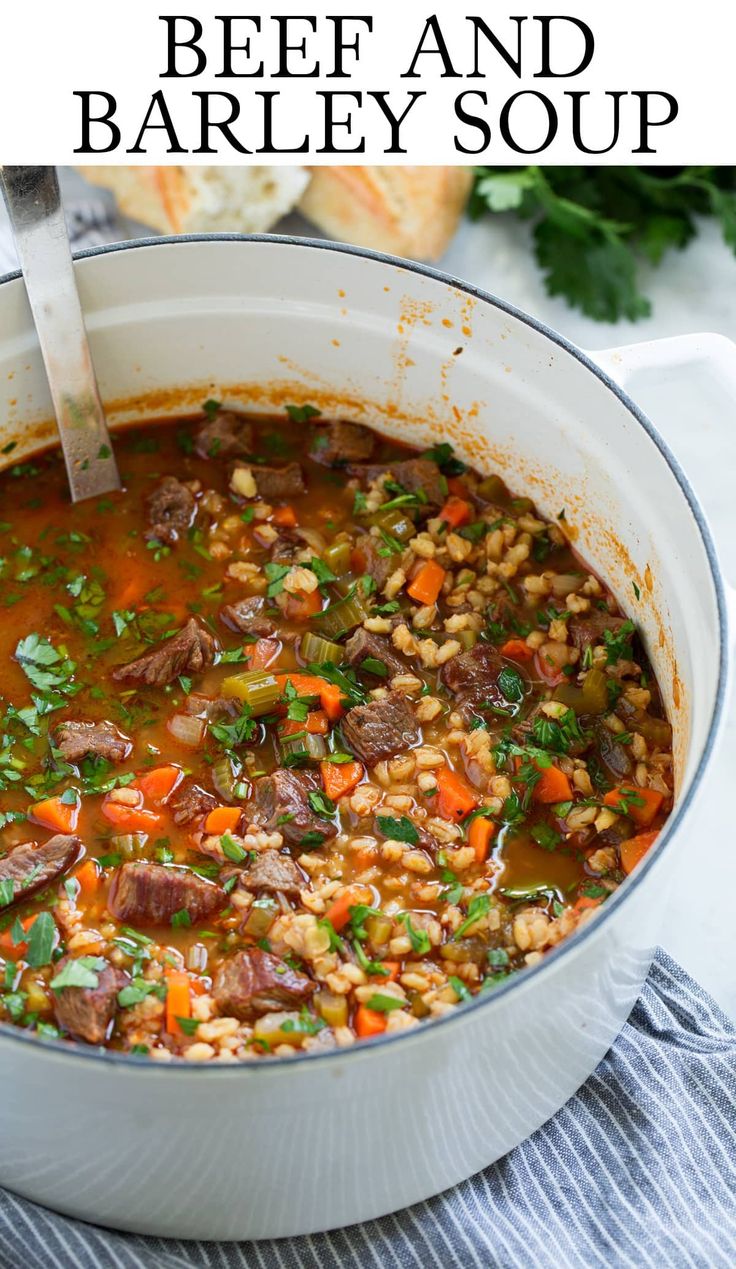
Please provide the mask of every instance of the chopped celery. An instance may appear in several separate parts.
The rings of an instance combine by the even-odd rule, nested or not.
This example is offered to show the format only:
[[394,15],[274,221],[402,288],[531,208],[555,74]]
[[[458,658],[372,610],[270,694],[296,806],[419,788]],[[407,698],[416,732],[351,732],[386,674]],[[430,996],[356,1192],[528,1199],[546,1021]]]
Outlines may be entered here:
[[391,506],[388,510],[380,508],[366,519],[369,525],[377,527],[403,543],[416,535],[417,530],[415,524],[409,515],[402,509]]
[[362,623],[370,614],[370,609],[361,593],[360,587],[354,586],[343,598],[330,605],[314,617],[325,636],[338,637]]
[[312,663],[319,665],[326,663],[339,664],[343,658],[343,650],[339,644],[330,641],[308,630],[302,637],[299,650],[301,659],[305,664]]
[[119,854],[126,858],[130,858],[142,852],[146,845],[148,839],[148,835],[141,832],[117,835],[110,838],[110,845],[115,853]]
[[572,709],[578,715],[588,714],[599,715],[607,712],[609,705],[606,675],[598,668],[593,668],[587,672],[580,688],[574,684],[566,683],[561,684],[555,689],[554,698]]
[[243,926],[244,932],[255,940],[260,940],[266,936],[280,910],[278,904],[272,899],[265,897],[256,900],[251,907]]
[[236,776],[231,759],[227,755],[223,755],[214,762],[211,771],[212,782],[217,793],[225,802],[229,803],[233,800],[236,781]]
[[348,1007],[346,997],[322,989],[315,997],[314,1003],[317,1010],[328,1026],[335,1028],[347,1025],[348,1017]]
[[281,691],[275,675],[267,671],[245,671],[228,677],[222,682],[222,692],[225,697],[238,699],[248,705],[254,718],[269,713],[280,699]]
[[393,925],[392,918],[381,914],[371,916],[367,918],[365,925],[369,941],[374,949],[382,948],[389,942]]
[[480,484],[477,491],[481,498],[489,502],[497,502],[505,500],[508,496],[508,491],[502,479],[497,475],[492,475],[485,478]]
[[322,557],[325,563],[335,575],[339,576],[349,571],[350,566],[351,544],[348,540],[331,543],[324,551]]
[[306,731],[279,737],[282,763],[286,766],[300,766],[318,762],[324,759],[328,751],[327,745],[324,737],[318,734],[313,734]]

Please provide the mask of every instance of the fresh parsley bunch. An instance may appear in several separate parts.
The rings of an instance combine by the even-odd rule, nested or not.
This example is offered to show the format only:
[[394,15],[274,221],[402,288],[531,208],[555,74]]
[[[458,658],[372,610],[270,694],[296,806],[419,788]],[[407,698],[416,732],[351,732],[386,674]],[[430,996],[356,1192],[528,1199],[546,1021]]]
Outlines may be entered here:
[[696,216],[715,216],[720,223],[725,241],[736,253],[736,167],[645,168],[641,167],[529,167],[519,168],[477,168],[469,214],[476,219],[486,212],[514,214],[532,221],[535,252],[549,295],[565,297],[570,305],[599,321],[635,320],[650,314],[651,303],[638,286],[638,269],[642,259],[658,265],[669,248],[683,248],[697,233]]

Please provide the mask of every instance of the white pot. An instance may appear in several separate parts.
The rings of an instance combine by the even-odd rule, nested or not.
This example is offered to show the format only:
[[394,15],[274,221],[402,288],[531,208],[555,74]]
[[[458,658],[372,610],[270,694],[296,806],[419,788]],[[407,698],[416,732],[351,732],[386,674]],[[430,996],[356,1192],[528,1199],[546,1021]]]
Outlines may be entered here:
[[[232,1067],[180,1063],[169,1066],[28,1036],[0,1026],[0,1184],[51,1207],[99,1223],[152,1234],[221,1239],[285,1236],[348,1225],[412,1204],[461,1181],[508,1151],[551,1116],[589,1075],[620,1031],[647,974],[676,843],[685,845],[682,826],[713,750],[724,703],[728,657],[724,590],[708,528],[684,476],[647,420],[604,372],[557,335],[493,298],[425,268],[334,245],[282,239],[217,237],[145,242],[89,253],[76,266],[100,382],[113,424],[151,413],[186,411],[213,394],[260,409],[299,400],[374,423],[387,433],[424,445],[447,438],[478,467],[500,470],[513,489],[530,494],[552,518],[564,507],[583,556],[594,564],[644,631],[675,729],[679,803],[648,859],[581,933],[504,987],[431,1025],[347,1051]],[[50,434],[50,405],[21,282],[0,285],[0,393],[4,434],[21,440],[12,460]],[[709,345],[721,360],[734,354],[726,340]]]

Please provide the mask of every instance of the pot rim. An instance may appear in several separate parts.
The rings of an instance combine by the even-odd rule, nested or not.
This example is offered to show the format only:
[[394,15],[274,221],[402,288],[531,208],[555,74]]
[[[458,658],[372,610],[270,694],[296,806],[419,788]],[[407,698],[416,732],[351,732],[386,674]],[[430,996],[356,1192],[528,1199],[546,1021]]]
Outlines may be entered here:
[[[23,1045],[31,1045],[70,1060],[95,1061],[148,1072],[157,1070],[169,1076],[196,1071],[219,1077],[255,1075],[257,1071],[282,1072],[304,1062],[311,1064],[368,1055],[378,1048],[399,1043],[418,1042],[436,1029],[468,1021],[472,1012],[491,1009],[496,1002],[532,982],[550,966],[570,956],[611,920],[612,916],[649,874],[691,807],[710,761],[724,716],[729,676],[729,652],[727,602],[724,583],[711,531],[699,501],[677,459],[642,410],[616,382],[583,351],[548,325],[491,293],[426,264],[343,243],[293,235],[220,233],[194,233],[190,234],[152,236],[100,245],[74,253],[74,261],[149,247],[225,242],[248,243],[324,251],[339,255],[353,256],[421,276],[461,291],[523,323],[573,357],[621,402],[647,435],[669,467],[688,504],[703,545],[716,598],[720,641],[718,675],[714,704],[703,751],[686,795],[673,811],[657,841],[632,876],[614,891],[596,918],[547,953],[540,963],[510,977],[507,982],[421,1027],[375,1038],[351,1048],[330,1050],[324,1053],[298,1053],[288,1058],[262,1059],[249,1063],[200,1063],[179,1059],[174,1063],[157,1063],[145,1055],[135,1055],[27,1033],[11,1024],[0,1022],[0,1041],[10,1040]],[[19,270],[0,277],[0,286],[22,279]]]

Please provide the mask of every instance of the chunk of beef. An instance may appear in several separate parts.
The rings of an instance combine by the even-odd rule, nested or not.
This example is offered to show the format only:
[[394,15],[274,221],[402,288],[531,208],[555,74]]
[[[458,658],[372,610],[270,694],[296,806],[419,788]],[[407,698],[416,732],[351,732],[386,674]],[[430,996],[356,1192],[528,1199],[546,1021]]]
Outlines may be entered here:
[[363,425],[340,420],[333,420],[316,427],[309,455],[316,461],[329,466],[341,466],[347,463],[360,463],[370,458],[375,444],[375,434]]
[[[26,843],[17,846],[6,856],[0,859],[0,911],[4,911],[12,904],[26,899],[63,876],[78,859],[82,843],[77,836],[57,834],[41,845]],[[5,897],[6,886],[6,882],[12,882],[12,896]]]
[[242,456],[251,453],[253,440],[252,426],[248,420],[234,412],[220,409],[215,415],[200,426],[195,436],[195,446],[197,454],[203,458]]
[[273,893],[281,892],[285,894],[298,895],[306,884],[306,878],[291,857],[280,853],[276,850],[268,849],[259,853],[250,868],[241,875],[242,884],[251,890]]
[[438,465],[430,459],[415,458],[397,462],[380,464],[350,464],[347,469],[350,475],[360,478],[362,483],[370,483],[388,472],[406,492],[416,494],[427,499],[420,504],[420,512],[426,516],[431,515],[444,504],[447,494],[447,485]]
[[220,620],[229,628],[237,633],[250,634],[260,637],[267,637],[273,634],[277,628],[274,623],[264,612],[266,601],[263,596],[252,596],[232,604],[224,606],[220,611]]
[[99,757],[113,763],[122,762],[131,752],[132,742],[109,721],[91,722],[69,720],[58,725],[53,734],[54,744],[65,761],[75,764],[88,756]]
[[622,843],[633,835],[636,830],[631,819],[623,815],[618,815],[612,824],[597,834],[596,841],[596,848],[603,846],[615,846],[618,850]]
[[216,641],[212,634],[194,618],[190,619],[181,630],[159,644],[139,658],[114,670],[112,676],[117,681],[135,681],[154,686],[162,686],[171,682],[181,675],[201,672],[213,663],[217,646]]
[[624,618],[614,616],[601,609],[595,609],[586,615],[572,618],[568,624],[568,630],[572,644],[584,654],[588,647],[604,642],[604,632],[609,631],[614,635],[618,633],[625,622]]
[[631,756],[629,747],[617,741],[616,735],[609,730],[602,721],[597,721],[594,727],[594,733],[601,759],[609,773],[617,780],[632,777],[634,770],[634,763]]
[[267,637],[275,632],[276,628],[274,622],[264,614],[266,603],[264,596],[252,596],[235,603],[223,606],[219,614],[221,622],[230,629],[238,633],[251,634],[261,637]]
[[367,533],[363,533],[358,537],[354,550],[356,572],[369,575],[374,580],[377,590],[381,592],[392,572],[398,567],[399,559],[398,555],[390,553],[382,557],[378,540]]
[[[95,1045],[102,1045],[106,1042],[117,1005],[117,994],[129,980],[128,975],[107,963],[102,970],[96,971],[98,980],[96,987],[66,987],[54,992],[54,1013],[57,1024],[74,1037]],[[55,968],[57,975],[74,958],[67,956],[61,960]]]
[[170,545],[176,542],[186,533],[192,522],[196,509],[196,502],[191,490],[174,476],[167,476],[162,479],[145,500],[147,519],[151,529],[146,536]]
[[271,545],[269,553],[271,561],[284,564],[293,564],[298,558],[303,548],[303,542],[295,532],[281,531]]
[[390,692],[385,698],[372,700],[368,704],[352,707],[342,720],[342,732],[346,745],[355,755],[369,766],[373,766],[377,763],[407,749],[419,740],[419,730],[411,706],[405,697],[397,692]]
[[474,647],[450,659],[443,668],[442,675],[443,681],[450,692],[457,697],[456,707],[467,720],[474,713],[483,714],[483,708],[489,706],[507,709],[508,703],[498,685],[498,677],[504,663],[497,649],[488,643],[477,643]]
[[[290,462],[281,467],[273,467],[262,465],[248,465],[255,482],[258,496],[268,502],[294,498],[306,492],[302,468],[298,462]],[[235,469],[244,465],[236,464]]]
[[386,667],[387,673],[382,673],[377,669],[368,667],[368,672],[376,674],[383,679],[392,678],[395,674],[406,673],[408,669],[406,661],[396,652],[388,639],[359,627],[345,644],[345,659],[353,666],[359,669],[363,667],[366,659],[375,661]]
[[187,780],[177,791],[170,803],[174,821],[179,826],[186,826],[203,817],[218,805],[217,797]]
[[230,956],[221,963],[215,973],[212,992],[222,1015],[251,1020],[266,1013],[291,1007],[298,1007],[307,1001],[315,990],[316,984],[304,974],[293,969],[285,962],[272,954],[257,948],[250,948]]
[[271,773],[256,780],[254,786],[256,816],[267,830],[281,832],[286,842],[299,847],[307,834],[320,833],[325,841],[335,836],[337,832],[335,824],[316,813],[309,804],[309,793],[320,791],[321,786],[309,771],[278,768]]
[[126,863],[115,872],[108,898],[108,908],[118,920],[140,925],[168,925],[175,913],[186,910],[193,925],[223,910],[228,901],[227,895],[220,887],[184,868],[150,863]]

